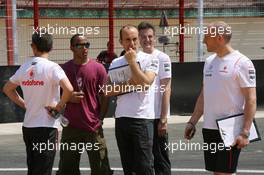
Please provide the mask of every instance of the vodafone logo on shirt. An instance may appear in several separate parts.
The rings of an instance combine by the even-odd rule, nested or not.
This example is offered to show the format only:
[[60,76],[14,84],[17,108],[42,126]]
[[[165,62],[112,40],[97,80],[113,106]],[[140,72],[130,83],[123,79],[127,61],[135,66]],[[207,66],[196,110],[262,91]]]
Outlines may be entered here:
[[40,80],[34,80],[34,71],[32,70],[30,70],[28,74],[29,76],[29,80],[22,81],[22,85],[25,86],[44,86],[44,81]]

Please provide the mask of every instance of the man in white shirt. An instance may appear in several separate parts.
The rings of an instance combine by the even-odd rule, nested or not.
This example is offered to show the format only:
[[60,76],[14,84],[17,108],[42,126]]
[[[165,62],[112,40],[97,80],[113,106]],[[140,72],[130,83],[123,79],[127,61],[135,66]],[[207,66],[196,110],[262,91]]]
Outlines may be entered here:
[[254,66],[250,59],[238,51],[233,49],[230,44],[230,40],[232,35],[231,27],[224,22],[217,22],[209,24],[208,28],[209,33],[205,34],[204,41],[207,47],[208,52],[212,52],[216,53],[207,58],[205,62],[203,76],[203,87],[197,100],[193,114],[186,126],[185,131],[185,138],[190,139],[192,138],[195,132],[195,126],[202,115],[204,115],[203,134],[204,142],[209,145],[213,143],[218,145],[223,144],[216,122],[216,120],[244,112],[244,122],[242,130],[239,136],[235,140],[232,147],[226,147],[224,150],[218,149],[215,153],[210,150],[204,150],[204,154],[206,170],[214,172],[214,175],[229,175],[236,172],[236,171],[240,150],[249,144],[249,132],[256,110],[256,79]]
[[[5,85],[3,89],[4,93],[14,102],[21,107],[26,110],[23,126],[23,137],[26,147],[28,171],[28,175],[52,175],[52,168],[56,151],[57,128],[59,124],[58,120],[52,117],[47,109],[51,110],[52,109],[60,112],[64,107],[67,101],[70,99],[73,88],[61,67],[57,64],[48,60],[49,53],[52,48],[53,43],[53,39],[51,35],[47,33],[41,35],[35,32],[32,36],[32,42],[31,46],[34,54],[28,61],[21,66]],[[21,87],[23,94],[23,99],[16,91],[17,86]],[[63,90],[62,96],[60,100],[60,86]],[[50,148],[54,149],[47,149]]]
[[[139,42],[138,35],[138,31],[136,27],[131,25],[126,25],[120,29],[120,43],[126,51],[125,55],[115,59],[110,66],[108,73],[111,77],[113,70],[117,70],[122,67],[128,66],[132,76],[123,82],[113,82],[112,78],[109,82],[104,93],[108,96],[117,96],[117,105],[115,114],[116,118],[115,132],[123,169],[125,175],[130,175],[134,173],[137,175],[154,175],[152,150],[153,142],[153,124],[155,116],[154,105],[154,97],[155,93],[154,84],[155,76],[157,75],[159,66],[158,64],[158,60],[151,55],[138,51]],[[131,87],[136,87],[133,92],[130,92]],[[126,75],[124,72],[118,75]]]
[[155,44],[156,40],[155,35],[155,30],[154,26],[149,23],[145,22],[141,22],[138,26],[140,43],[142,48],[143,48],[143,52],[150,54],[158,58],[159,62],[159,71],[156,77],[155,86],[156,91],[155,94],[155,112],[154,131],[153,150],[155,175],[171,175],[171,164],[169,158],[169,150],[165,148],[168,143],[168,136],[167,119],[169,115],[169,107],[171,91],[171,63],[170,59],[168,55],[156,49],[155,48]]

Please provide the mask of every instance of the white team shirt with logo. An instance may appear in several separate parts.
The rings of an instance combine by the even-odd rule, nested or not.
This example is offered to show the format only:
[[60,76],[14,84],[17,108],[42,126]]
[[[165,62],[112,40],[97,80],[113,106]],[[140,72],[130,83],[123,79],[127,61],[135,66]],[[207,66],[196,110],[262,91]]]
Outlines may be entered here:
[[[156,75],[155,88],[155,92],[156,90],[155,97],[155,118],[160,118],[161,113],[162,97],[164,91],[164,87],[161,87],[160,82],[160,80],[168,78],[171,78],[171,61],[169,56],[163,52],[159,51],[160,50],[155,49],[152,54],[154,56],[159,59],[159,71],[157,77]],[[166,117],[169,117],[170,113],[170,105],[168,108],[168,116]]]
[[[117,98],[117,105],[115,114],[116,118],[125,117],[133,118],[148,119],[154,119],[155,117],[154,106],[155,87],[155,83],[154,81],[147,91],[135,92],[131,92],[126,94],[120,95]],[[157,75],[158,73],[159,67],[159,63],[158,59],[151,55],[140,51],[137,54],[137,62],[139,62],[141,70],[144,72],[148,71],[153,72]],[[123,56],[113,60],[112,64],[110,65],[109,69],[123,65],[127,64],[126,60],[124,56]]]
[[31,128],[34,127],[50,127],[57,128],[59,124],[58,120],[56,120],[48,115],[47,110],[46,112],[45,106],[56,105],[59,101],[60,97],[60,93],[59,82],[64,78],[66,78],[66,75],[62,69],[59,65],[45,58],[38,57],[34,57],[22,65],[20,67],[16,72],[10,79],[10,81],[20,86],[22,90],[25,103],[26,111],[23,126]]
[[223,58],[219,58],[216,54],[211,55],[206,59],[204,67],[203,83],[204,93],[204,122],[203,127],[210,129],[217,129],[216,119],[224,118],[225,117],[236,114],[243,113],[245,100],[240,88],[256,87],[256,80],[255,69],[253,64],[249,58],[242,54],[238,51],[234,51]]

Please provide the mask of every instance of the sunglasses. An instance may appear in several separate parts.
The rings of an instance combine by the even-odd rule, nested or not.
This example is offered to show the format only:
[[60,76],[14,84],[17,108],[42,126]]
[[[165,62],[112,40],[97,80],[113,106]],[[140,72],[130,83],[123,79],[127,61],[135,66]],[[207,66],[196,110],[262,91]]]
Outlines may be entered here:
[[78,43],[74,45],[75,48],[80,49],[84,47],[87,49],[90,47],[90,43],[88,42],[86,43]]

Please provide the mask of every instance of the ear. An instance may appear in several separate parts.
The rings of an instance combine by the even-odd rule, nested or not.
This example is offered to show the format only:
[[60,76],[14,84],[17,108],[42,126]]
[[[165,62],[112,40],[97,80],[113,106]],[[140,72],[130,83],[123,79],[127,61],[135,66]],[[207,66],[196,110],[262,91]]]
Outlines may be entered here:
[[217,35],[217,39],[222,43],[225,43],[225,40],[223,35]]
[[33,43],[31,43],[31,47],[33,51],[37,51],[37,48],[35,44]]
[[71,51],[74,51],[74,47],[72,46],[70,46]]

